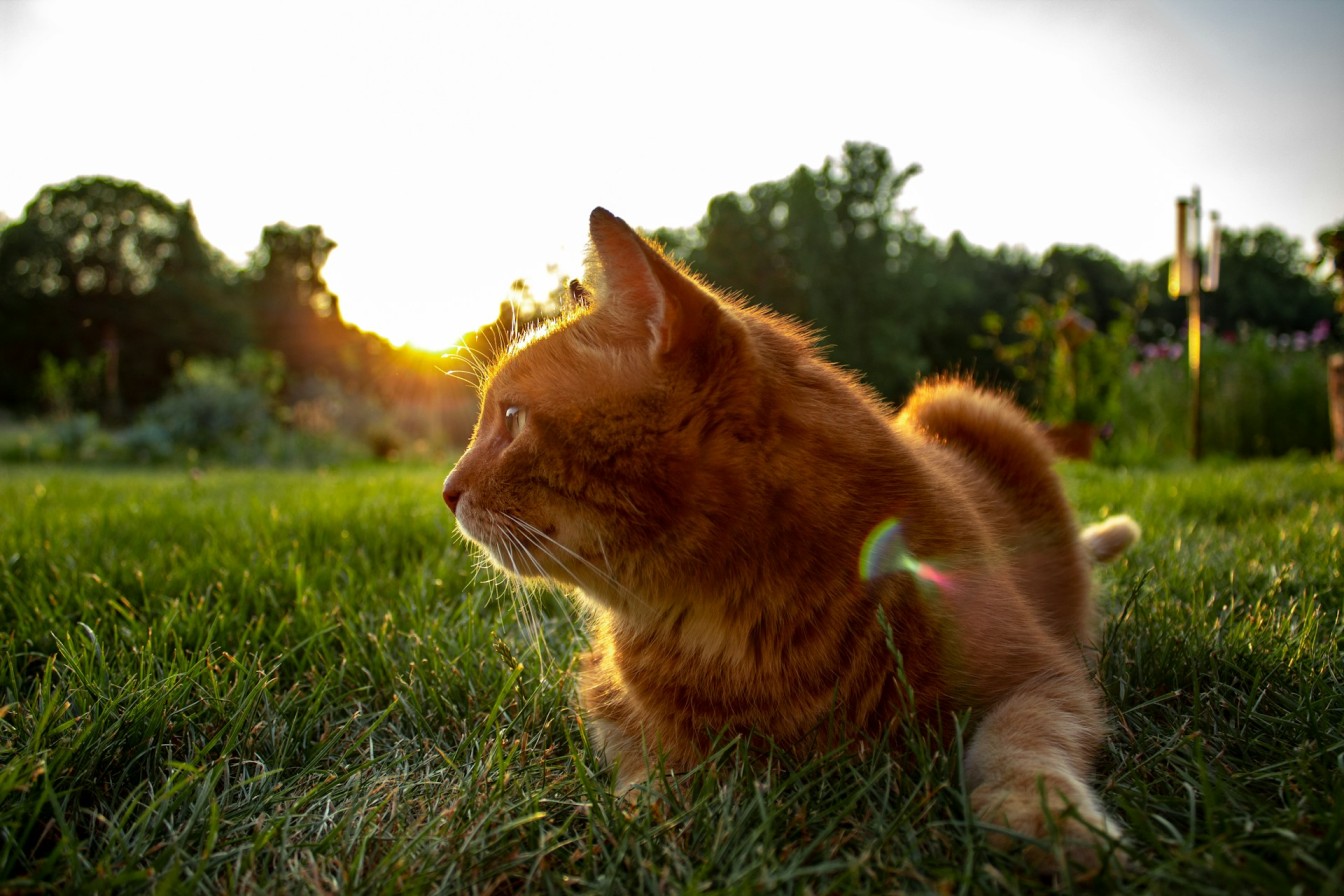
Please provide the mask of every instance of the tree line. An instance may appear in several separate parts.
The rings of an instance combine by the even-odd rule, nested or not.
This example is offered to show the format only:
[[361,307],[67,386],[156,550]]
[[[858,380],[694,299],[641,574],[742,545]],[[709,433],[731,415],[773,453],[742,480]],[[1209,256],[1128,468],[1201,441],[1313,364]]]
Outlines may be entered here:
[[[901,190],[920,170],[918,165],[896,168],[887,149],[870,143],[847,143],[840,155],[813,169],[802,165],[791,176],[711,199],[704,217],[694,227],[651,231],[667,249],[713,283],[818,325],[836,360],[861,371],[883,394],[899,399],[921,375],[958,370],[1011,389],[1022,386],[1021,356],[1042,336],[1035,328],[1074,325],[1088,332],[1123,332],[1127,338],[1154,341],[1175,336],[1184,324],[1185,306],[1166,297],[1169,260],[1152,265],[1123,262],[1099,247],[1056,245],[1039,257],[1018,248],[985,249],[971,244],[957,231],[945,240],[934,239],[900,203]],[[1278,332],[1308,331],[1324,320],[1336,331],[1340,316],[1329,284],[1311,274],[1301,245],[1275,227],[1224,233],[1221,286],[1205,304],[1205,321],[1226,334],[1248,327]],[[1343,220],[1317,237],[1323,247],[1337,245]]]
[[347,324],[341,317],[339,302],[322,277],[323,264],[336,244],[316,225],[297,227],[281,222],[262,229],[258,248],[238,267],[202,237],[190,203],[176,204],[141,184],[104,177],[85,177],[41,189],[19,217],[0,230],[0,400],[0,406],[23,413],[42,409],[44,373],[59,368],[77,387],[76,403],[115,424],[162,395],[185,360],[199,357],[234,358],[251,349],[279,356],[288,385],[319,377],[353,390],[387,398],[437,386],[424,359],[392,347],[385,339]]
[[[17,219],[0,230],[0,406],[19,412],[41,410],[44,370],[61,369],[82,382],[83,402],[114,423],[162,395],[186,358],[236,356],[257,349],[280,357],[288,384],[315,378],[388,402],[450,390],[471,391],[436,367],[474,368],[520,326],[556,312],[555,294],[535,301],[525,283],[516,282],[496,324],[464,337],[465,350],[457,361],[435,362],[347,324],[321,272],[335,244],[319,227],[277,223],[262,230],[258,247],[240,267],[202,239],[190,202],[178,205],[138,183],[89,176],[42,189]],[[933,238],[899,200],[920,166],[895,167],[885,147],[849,142],[835,158],[709,201],[704,217],[692,227],[651,229],[650,235],[713,283],[815,325],[834,359],[860,371],[879,391],[898,401],[919,376],[953,370],[1020,391],[1033,388],[1026,375],[1032,354],[1063,334],[1105,333],[1127,342],[1177,337],[1185,308],[1164,295],[1168,263],[1124,263],[1101,248],[1057,245],[1040,256],[1015,247],[981,248],[955,232],[945,240]],[[1301,244],[1273,226],[1225,233],[1220,289],[1205,305],[1206,320],[1221,332],[1250,327],[1279,332],[1308,331],[1323,320],[1336,332],[1340,318],[1331,284],[1312,274]],[[1320,233],[1320,263],[1338,257],[1343,220]]]

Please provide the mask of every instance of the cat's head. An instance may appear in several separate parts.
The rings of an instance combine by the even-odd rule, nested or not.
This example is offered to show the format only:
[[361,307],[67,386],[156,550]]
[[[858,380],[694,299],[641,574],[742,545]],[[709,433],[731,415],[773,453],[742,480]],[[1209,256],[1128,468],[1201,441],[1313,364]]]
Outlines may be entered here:
[[750,312],[714,294],[609,212],[597,208],[590,218],[591,245],[584,284],[561,318],[519,339],[491,369],[482,389],[480,417],[468,449],[443,484],[443,496],[466,536],[484,548],[497,566],[517,576],[547,578],[578,587],[604,605],[633,612],[667,603],[676,582],[703,572],[719,520],[740,509],[749,485],[750,443],[762,425],[764,390],[759,380],[759,344],[748,335]]

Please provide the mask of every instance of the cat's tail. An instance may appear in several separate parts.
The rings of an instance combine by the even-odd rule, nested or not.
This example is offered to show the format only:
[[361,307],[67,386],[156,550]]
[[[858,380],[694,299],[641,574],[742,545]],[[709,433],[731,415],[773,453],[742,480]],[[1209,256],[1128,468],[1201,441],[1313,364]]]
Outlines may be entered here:
[[1080,540],[1089,557],[1096,563],[1107,563],[1117,558],[1138,541],[1141,535],[1141,527],[1128,515],[1117,515],[1084,528],[1080,534]]

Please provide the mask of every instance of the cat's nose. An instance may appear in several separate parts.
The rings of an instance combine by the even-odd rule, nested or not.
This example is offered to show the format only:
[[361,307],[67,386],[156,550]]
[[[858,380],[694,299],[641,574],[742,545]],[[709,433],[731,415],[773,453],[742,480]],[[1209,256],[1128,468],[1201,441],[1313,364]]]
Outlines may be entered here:
[[463,493],[452,481],[451,473],[444,481],[443,490],[443,498],[445,503],[451,512],[456,513],[456,509]]

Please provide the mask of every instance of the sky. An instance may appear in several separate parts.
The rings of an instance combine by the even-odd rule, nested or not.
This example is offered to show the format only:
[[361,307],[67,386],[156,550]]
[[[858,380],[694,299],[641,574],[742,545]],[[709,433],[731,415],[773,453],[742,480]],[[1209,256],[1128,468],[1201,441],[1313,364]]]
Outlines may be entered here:
[[694,225],[712,197],[819,165],[851,139],[883,144],[897,166],[922,165],[900,202],[937,238],[958,230],[979,246],[1017,245],[1039,253],[1056,244],[1097,245],[1126,261],[1154,262],[1173,253],[1175,200],[1196,186],[1229,227],[1279,226],[1311,249],[1318,229],[1344,217],[1344,126],[1338,85],[1344,82],[1344,0],[827,0],[823,3],[771,2],[408,2],[0,0],[0,213],[16,218],[41,187],[89,174],[134,180],[194,208],[204,237],[239,263],[258,245],[263,226],[319,224],[337,244],[323,272],[348,321],[399,343],[439,350],[493,317],[517,277],[544,294],[561,275],[580,276],[588,211],[601,204],[640,228]]

